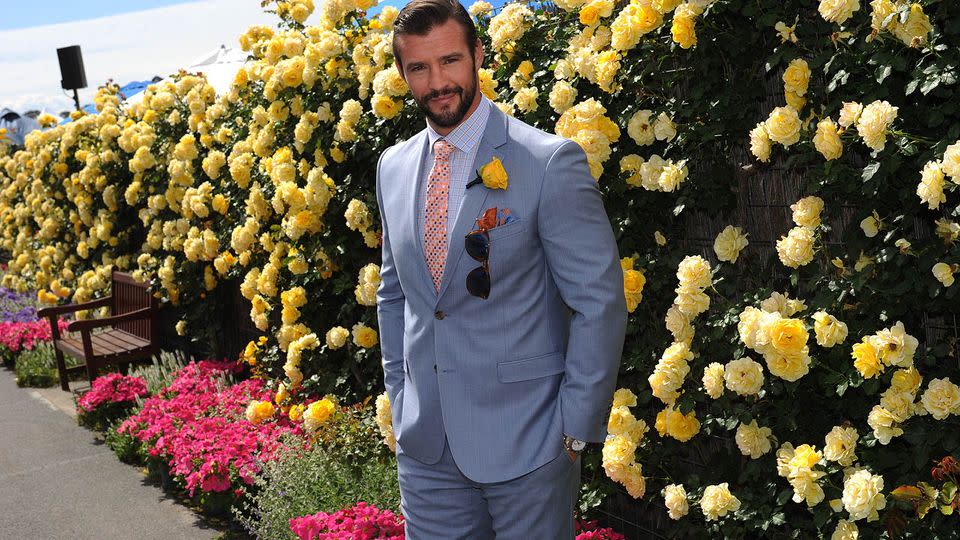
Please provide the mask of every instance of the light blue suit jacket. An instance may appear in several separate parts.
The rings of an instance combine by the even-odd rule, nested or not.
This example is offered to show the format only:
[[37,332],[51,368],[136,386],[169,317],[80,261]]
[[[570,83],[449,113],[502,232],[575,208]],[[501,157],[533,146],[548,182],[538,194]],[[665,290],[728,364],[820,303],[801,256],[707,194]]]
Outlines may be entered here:
[[[435,292],[417,233],[416,197],[418,180],[426,176],[427,130],[385,150],[377,166],[376,189],[383,232],[381,275],[377,307],[385,384],[392,407],[394,430],[398,446],[408,455],[430,465],[440,459],[446,434],[453,458],[466,476],[478,482],[497,482],[521,476],[560,455],[563,433],[592,443],[604,439],[623,346],[627,315],[618,250],[596,181],[590,175],[585,154],[577,143],[539,130],[492,108],[472,170],[477,170],[497,155],[509,176],[507,190],[476,185],[467,190],[453,232],[439,293]],[[469,295],[465,285],[466,275],[480,264],[464,252],[464,238],[487,207],[509,208],[516,219],[489,231],[491,290],[488,300]]]

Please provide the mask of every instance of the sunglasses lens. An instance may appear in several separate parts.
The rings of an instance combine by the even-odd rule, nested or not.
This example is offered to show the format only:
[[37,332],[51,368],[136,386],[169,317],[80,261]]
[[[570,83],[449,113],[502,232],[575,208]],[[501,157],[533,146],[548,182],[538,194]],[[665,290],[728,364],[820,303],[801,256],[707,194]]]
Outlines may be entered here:
[[489,255],[489,236],[484,232],[477,232],[466,235],[465,240],[465,252],[474,259],[481,262],[487,260]]
[[482,266],[476,268],[469,273],[466,280],[466,285],[468,292],[472,295],[485,299],[489,296],[490,288],[491,284],[490,280],[490,276],[487,270]]

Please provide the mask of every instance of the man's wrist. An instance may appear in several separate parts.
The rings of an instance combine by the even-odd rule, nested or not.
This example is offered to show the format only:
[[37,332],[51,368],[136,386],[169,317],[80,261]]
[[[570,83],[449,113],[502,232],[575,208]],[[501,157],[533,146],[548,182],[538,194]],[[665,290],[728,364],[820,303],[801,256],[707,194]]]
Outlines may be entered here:
[[586,442],[569,436],[564,433],[564,445],[565,449],[570,451],[579,453],[585,448]]

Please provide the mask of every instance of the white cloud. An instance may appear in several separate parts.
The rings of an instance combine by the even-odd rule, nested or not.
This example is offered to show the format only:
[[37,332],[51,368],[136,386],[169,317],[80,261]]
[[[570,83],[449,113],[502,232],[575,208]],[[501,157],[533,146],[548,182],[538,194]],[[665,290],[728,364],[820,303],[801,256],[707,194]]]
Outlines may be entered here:
[[156,75],[163,77],[191,64],[194,60],[224,44],[228,47],[237,47],[237,37],[253,24],[274,24],[275,16],[262,11],[259,0],[203,0],[194,2],[100,18],[0,32],[0,43],[5,44],[0,56],[0,107],[8,107],[21,113],[31,109],[46,110],[53,113],[73,109],[73,92],[62,89],[56,48],[80,44],[88,87],[79,91],[81,105],[91,102],[97,87],[105,83],[108,78],[121,85],[134,80],[147,80]]

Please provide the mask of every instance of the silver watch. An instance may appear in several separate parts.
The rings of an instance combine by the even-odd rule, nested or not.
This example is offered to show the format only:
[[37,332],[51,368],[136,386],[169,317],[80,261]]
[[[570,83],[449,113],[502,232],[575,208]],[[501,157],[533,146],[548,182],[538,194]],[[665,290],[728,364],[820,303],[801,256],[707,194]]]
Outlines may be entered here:
[[586,447],[586,442],[581,440],[575,439],[569,436],[564,435],[564,447],[568,450],[575,452],[580,452]]

